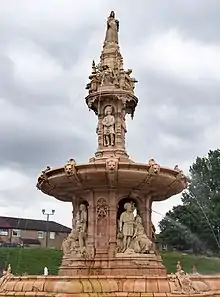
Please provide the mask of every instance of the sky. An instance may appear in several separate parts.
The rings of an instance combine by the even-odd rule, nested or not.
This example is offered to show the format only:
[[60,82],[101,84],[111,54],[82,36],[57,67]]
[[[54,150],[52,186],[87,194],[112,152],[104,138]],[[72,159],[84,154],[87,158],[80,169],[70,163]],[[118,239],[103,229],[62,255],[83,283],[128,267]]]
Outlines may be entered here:
[[[54,208],[56,212],[52,219],[71,227],[71,204],[57,201],[53,198],[45,195],[36,189],[36,180],[41,171],[48,165],[55,167],[63,166],[69,158],[73,158],[79,163],[84,163],[93,156],[97,146],[96,127],[96,117],[87,107],[84,99],[87,94],[85,89],[91,70],[91,63],[94,58],[98,63],[105,34],[107,17],[112,9],[121,23],[119,35],[121,52],[124,58],[125,68],[132,68],[134,76],[138,80],[136,91],[139,101],[133,121],[128,118],[127,150],[133,160],[145,163],[152,157],[162,166],[174,167],[177,163],[186,174],[196,157],[206,155],[209,149],[216,149],[220,147],[220,35],[219,0],[120,0],[83,0],[79,1],[67,0],[0,0],[0,183],[0,215],[43,219],[42,208],[49,212]],[[156,225],[167,211],[180,202],[180,194],[165,201],[153,204],[153,221]]]

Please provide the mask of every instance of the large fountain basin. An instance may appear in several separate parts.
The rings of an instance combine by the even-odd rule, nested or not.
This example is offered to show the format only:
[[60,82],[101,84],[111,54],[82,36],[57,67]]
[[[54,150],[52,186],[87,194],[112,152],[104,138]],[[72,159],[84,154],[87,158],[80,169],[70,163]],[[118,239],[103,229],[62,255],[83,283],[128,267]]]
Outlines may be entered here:
[[151,196],[152,201],[161,201],[181,192],[187,185],[185,176],[179,176],[181,172],[164,167],[160,167],[160,171],[154,175],[149,174],[150,165],[146,164],[122,162],[118,162],[117,170],[106,170],[106,163],[102,162],[98,163],[90,163],[78,165],[75,166],[76,175],[66,175],[65,166],[49,170],[45,174],[45,178],[40,185],[40,190],[46,194],[54,197],[62,201],[72,201],[73,195],[84,190],[98,189],[119,188],[127,190],[128,193],[134,190],[139,190],[143,193]]

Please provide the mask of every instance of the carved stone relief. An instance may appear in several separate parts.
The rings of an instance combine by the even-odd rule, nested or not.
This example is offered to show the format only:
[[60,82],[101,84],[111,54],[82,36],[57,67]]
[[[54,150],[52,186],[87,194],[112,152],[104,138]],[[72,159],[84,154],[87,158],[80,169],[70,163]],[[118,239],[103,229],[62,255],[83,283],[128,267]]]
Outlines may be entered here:
[[4,290],[4,285],[9,279],[13,277],[11,266],[9,263],[8,266],[6,270],[3,270],[3,274],[1,278],[0,279],[0,292],[3,292]]
[[145,254],[150,252],[153,248],[153,244],[151,240],[147,236],[144,228],[142,222],[142,218],[138,214],[135,218],[134,216],[132,203],[127,202],[124,206],[125,210],[121,215],[119,221],[119,229],[117,235],[117,253],[128,253]]
[[156,162],[154,159],[150,159],[148,163],[150,166],[148,171],[151,176],[157,175],[160,171],[160,167]]
[[171,274],[170,277],[170,281],[169,279],[171,289],[171,293],[187,294],[200,294],[203,292],[209,291],[210,289],[209,285],[204,281],[198,280],[200,281],[194,281],[191,279],[189,274],[185,273],[181,266],[180,262],[178,260],[177,266],[177,270],[175,274]]
[[102,248],[107,248],[108,246],[108,230],[109,232],[108,225],[108,218],[107,220],[109,207],[107,204],[107,201],[103,198],[99,198],[101,199],[98,199],[96,208],[97,222],[97,238],[99,238],[97,241],[97,247]]
[[106,200],[104,198],[100,198],[97,202],[97,218],[98,220],[102,218],[106,218],[108,214],[109,205],[108,207]]
[[87,208],[85,204],[80,204],[79,209],[76,214],[76,217],[74,225],[72,230],[68,237],[63,241],[62,245],[62,249],[65,256],[78,256],[76,257],[83,256],[86,252],[86,241],[87,235],[88,215]]
[[76,164],[75,160],[71,158],[64,167],[64,170],[67,177],[71,177],[78,185],[80,182],[80,181],[77,174]]
[[110,158],[106,160],[106,169],[108,181],[110,187],[113,188],[116,186],[117,182],[118,163],[118,159],[114,158]]
[[51,170],[50,166],[47,166],[45,170],[44,169],[38,179],[38,181],[36,187],[39,189],[41,189],[41,185],[45,182],[49,183],[48,182],[48,178],[46,174],[47,172]]
[[115,18],[114,12],[111,13],[107,20],[107,25],[106,36],[103,49],[101,56],[100,62],[97,66],[93,60],[92,65],[92,71],[89,77],[90,81],[85,88],[89,90],[89,94],[99,91],[99,87],[106,86],[113,86],[118,89],[125,90],[133,93],[135,84],[138,81],[134,78],[130,77],[132,70],[128,69],[126,72],[123,68],[123,59],[119,50],[118,43],[118,36],[119,22]]
[[149,168],[146,174],[146,176],[143,180],[138,186],[137,188],[141,188],[142,187],[146,184],[150,183],[151,179],[155,177],[160,171],[160,167],[153,158],[148,161]]

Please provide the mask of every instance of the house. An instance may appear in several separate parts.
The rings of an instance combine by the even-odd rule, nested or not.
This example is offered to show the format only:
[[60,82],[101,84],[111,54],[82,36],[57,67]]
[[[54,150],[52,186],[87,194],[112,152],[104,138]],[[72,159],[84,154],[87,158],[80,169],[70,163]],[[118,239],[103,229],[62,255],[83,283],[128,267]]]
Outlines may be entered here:
[[35,246],[53,248],[60,249],[62,244],[63,239],[66,238],[71,231],[71,229],[65,226],[53,221],[49,221],[29,219],[10,217],[0,216],[0,246],[25,246],[30,247]]

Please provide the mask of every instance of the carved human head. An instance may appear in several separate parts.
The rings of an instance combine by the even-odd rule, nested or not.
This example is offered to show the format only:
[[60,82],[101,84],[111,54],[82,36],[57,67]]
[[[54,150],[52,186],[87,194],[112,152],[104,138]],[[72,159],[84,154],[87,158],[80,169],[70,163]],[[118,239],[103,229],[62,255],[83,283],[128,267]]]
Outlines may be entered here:
[[106,106],[105,111],[105,115],[111,115],[113,111],[113,109],[111,105],[107,105],[109,106]]
[[115,13],[116,12],[112,11],[111,10],[110,17],[115,18]]
[[81,203],[83,204],[80,204],[79,209],[81,211],[86,209],[86,208],[85,204]]
[[136,219],[136,223],[142,224],[142,219],[139,214],[138,216],[137,214]]
[[76,240],[78,239],[78,232],[77,231],[73,229],[70,234],[69,237],[70,238]]
[[124,209],[130,212],[132,212],[132,204],[130,202],[127,202],[126,204],[125,202]]

